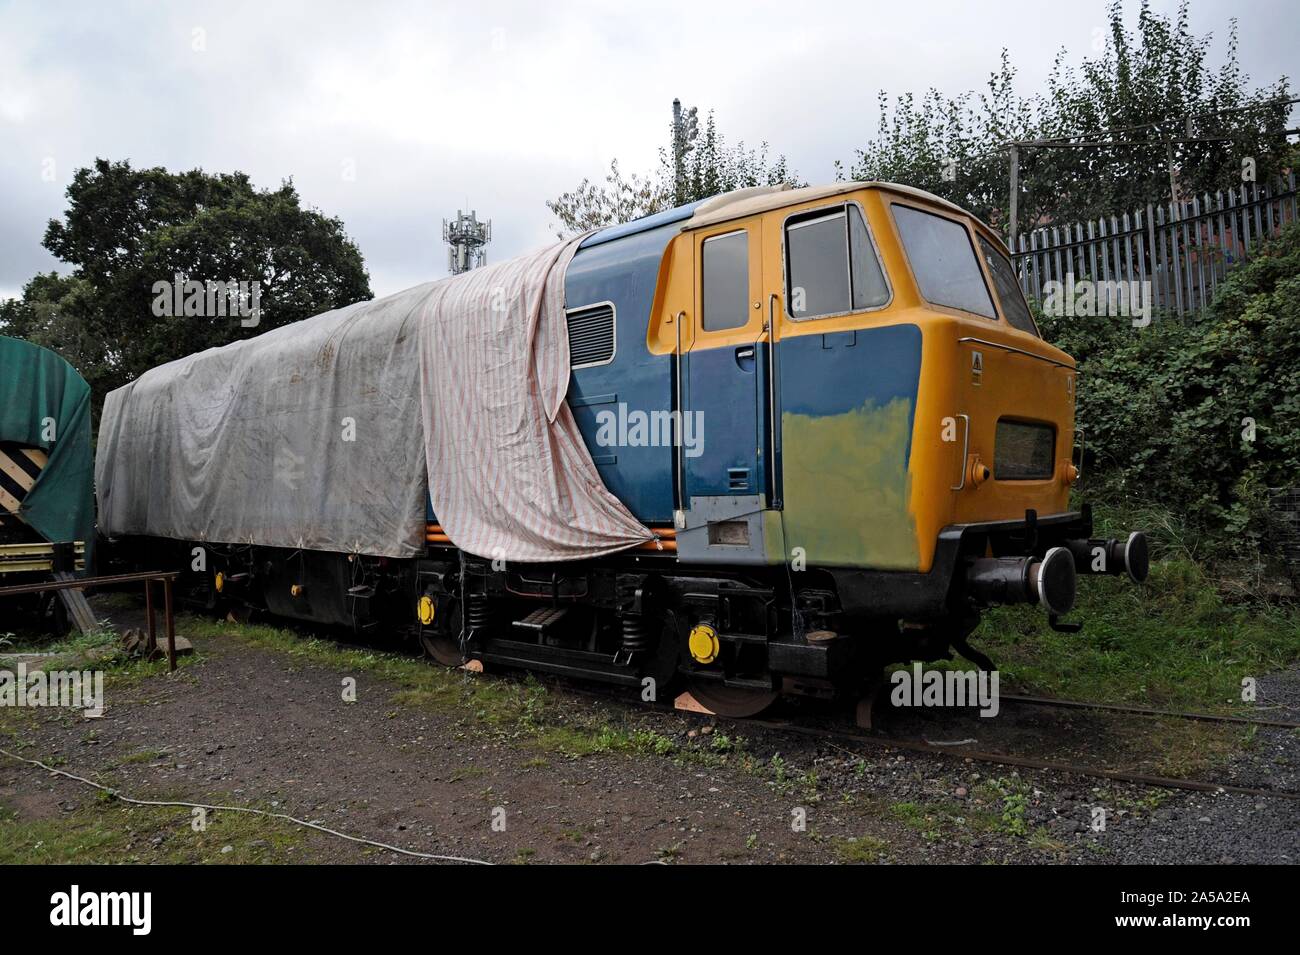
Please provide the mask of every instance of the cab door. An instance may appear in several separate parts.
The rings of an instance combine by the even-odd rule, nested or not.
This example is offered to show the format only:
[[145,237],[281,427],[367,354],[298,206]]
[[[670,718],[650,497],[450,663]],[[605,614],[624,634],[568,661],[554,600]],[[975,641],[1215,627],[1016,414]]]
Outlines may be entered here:
[[763,450],[766,414],[765,313],[762,306],[762,246],[761,219],[751,218],[713,227],[694,235],[695,304],[683,399],[683,452],[687,507],[695,499],[764,497],[768,493]]

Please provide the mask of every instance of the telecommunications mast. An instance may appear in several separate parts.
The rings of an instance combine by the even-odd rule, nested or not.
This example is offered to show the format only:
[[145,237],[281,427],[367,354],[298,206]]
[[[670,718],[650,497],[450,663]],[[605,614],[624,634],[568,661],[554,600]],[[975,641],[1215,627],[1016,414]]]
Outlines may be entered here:
[[486,260],[486,246],[491,240],[491,219],[480,223],[473,209],[467,214],[458,210],[456,219],[450,221],[443,219],[443,240],[448,243],[448,264],[451,275],[458,275],[485,264]]

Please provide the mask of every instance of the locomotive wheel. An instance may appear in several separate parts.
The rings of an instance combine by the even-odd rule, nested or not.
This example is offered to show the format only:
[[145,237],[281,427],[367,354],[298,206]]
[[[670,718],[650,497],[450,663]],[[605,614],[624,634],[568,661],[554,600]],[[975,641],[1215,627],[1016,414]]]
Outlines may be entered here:
[[240,624],[246,624],[251,622],[253,614],[252,608],[242,602],[235,602],[231,601],[225,608],[226,612],[225,619],[229,622]]
[[755,717],[770,707],[780,695],[777,690],[763,690],[738,687],[729,687],[715,681],[692,680],[688,689],[698,702],[719,716],[739,719]]
[[447,614],[449,618],[444,629],[438,630],[427,628],[420,628],[420,641],[427,656],[444,667],[457,668],[463,665],[467,659],[460,646],[459,636],[461,629],[461,616],[458,604]]
[[639,674],[642,679],[654,679],[655,693],[654,699],[670,699],[680,687],[677,679],[678,649],[676,644],[677,628],[672,614],[667,612],[658,631],[659,635],[653,646],[645,655],[640,665]]
[[465,657],[461,650],[458,635],[453,635],[425,630],[421,632],[420,639],[425,652],[431,659],[443,666],[450,668],[460,667],[465,661]]

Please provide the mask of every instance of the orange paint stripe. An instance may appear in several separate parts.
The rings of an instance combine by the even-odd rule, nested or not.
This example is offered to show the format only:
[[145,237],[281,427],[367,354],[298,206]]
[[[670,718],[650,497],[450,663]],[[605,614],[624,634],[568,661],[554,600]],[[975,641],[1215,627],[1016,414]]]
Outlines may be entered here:
[[677,541],[669,539],[665,539],[661,541],[648,541],[637,545],[634,549],[668,553],[675,553],[677,550]]
[[[638,544],[634,549],[663,553],[677,553],[677,544],[675,540],[664,539],[660,541],[649,541]],[[453,543],[446,534],[426,534],[426,543],[437,544],[449,544]]]

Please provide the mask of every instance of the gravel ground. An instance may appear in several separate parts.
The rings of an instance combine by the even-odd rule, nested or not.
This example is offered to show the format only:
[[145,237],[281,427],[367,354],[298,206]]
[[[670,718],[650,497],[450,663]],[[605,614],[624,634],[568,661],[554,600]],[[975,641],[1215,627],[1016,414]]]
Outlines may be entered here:
[[[411,702],[382,680],[359,673],[356,703],[341,700],[342,670],[230,638],[197,638],[198,659],[175,677],[149,677],[110,697],[107,716],[96,721],[43,710],[15,728],[25,755],[57,760],[69,771],[110,781],[134,795],[256,805],[419,851],[468,856],[496,862],[579,862],[1198,863],[1293,862],[1300,856],[1300,801],[1179,793],[902,751],[884,744],[849,745],[599,699],[547,683],[548,722],[524,730],[489,726],[478,714]],[[951,742],[967,739],[978,749],[1153,771],[1161,748],[1144,724],[1093,713],[1008,707],[993,721],[949,711],[888,712],[880,724],[881,733]],[[94,792],[0,757],[0,806],[25,821],[57,818],[93,805]],[[1212,772],[1216,779],[1299,790],[1300,733],[1262,730]],[[256,839],[237,854],[250,861],[393,862],[409,858],[295,829],[287,844]],[[593,727],[663,741],[656,746],[576,755],[547,741],[561,730],[590,738]],[[190,839],[188,816],[179,810],[174,824],[130,836],[133,858],[163,860],[176,841]],[[1261,681],[1261,705],[1300,704],[1300,671]],[[1105,831],[1093,829],[1097,806],[1106,810]],[[464,674],[463,680],[507,680],[511,677]],[[502,813],[505,831],[492,827]]]
[[[1212,864],[1255,863],[1295,863],[1300,860],[1300,800],[1262,799],[1245,795],[1181,793],[1168,800],[1148,821],[1111,845],[1116,860],[1124,863],[1165,862]],[[1300,731],[1260,728],[1251,741],[1215,777],[1219,782],[1300,793]],[[1294,669],[1259,679],[1257,704],[1263,717],[1300,722],[1300,670]]]

